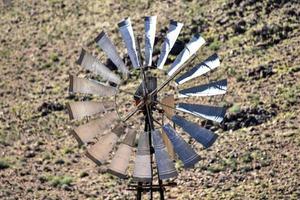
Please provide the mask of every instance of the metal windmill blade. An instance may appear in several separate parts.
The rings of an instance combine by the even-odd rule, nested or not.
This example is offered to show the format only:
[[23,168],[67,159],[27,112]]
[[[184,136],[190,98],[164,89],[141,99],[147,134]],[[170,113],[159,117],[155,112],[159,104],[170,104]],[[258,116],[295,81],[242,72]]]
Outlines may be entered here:
[[161,131],[161,136],[165,145],[167,149],[167,151],[169,155],[172,160],[175,160],[175,155],[174,148],[170,140],[164,130]]
[[159,176],[162,180],[176,177],[178,174],[175,168],[174,164],[167,151],[167,149],[163,141],[163,139],[160,133],[159,134],[159,130],[156,130],[152,131],[152,140],[154,148],[155,157],[157,165],[158,171]]
[[189,121],[184,118],[177,115],[172,112],[170,115],[170,110],[176,110],[191,114],[195,116],[204,118],[213,121],[220,123],[223,119],[226,111],[226,109],[222,107],[203,105],[195,104],[179,103],[175,106],[174,96],[168,96],[169,100],[168,103],[161,103],[167,117],[186,132],[192,137],[206,148],[210,147],[214,143],[218,136],[212,132],[202,127],[195,123]]
[[103,134],[104,132],[103,130],[109,129],[112,125],[118,118],[117,114],[115,112],[112,112],[104,114],[102,117],[92,120],[85,124],[79,126],[72,130],[73,135],[74,135],[80,145],[86,143],[91,142],[93,138],[100,134]]
[[201,85],[189,88],[183,89],[179,91],[179,98],[185,97],[198,96],[207,96],[222,95],[226,93],[227,91],[227,80],[225,79],[222,80],[213,82],[206,84]]
[[[165,116],[166,116],[170,119],[175,113],[173,107],[174,109],[175,102],[174,95],[169,95],[167,96],[166,96],[161,100],[162,108],[164,111]],[[162,130],[162,137],[167,148],[167,150],[169,154],[174,161],[175,158],[175,154],[173,146],[166,133],[163,128]]]
[[140,134],[139,139],[137,154],[135,160],[135,164],[133,174],[133,178],[135,181],[142,182],[150,182],[152,178],[151,160],[150,153],[149,136],[149,132],[145,132]]
[[124,129],[123,125],[119,124],[107,133],[96,143],[89,148],[86,153],[87,157],[91,159],[93,161],[98,165],[104,164],[108,158],[110,153],[117,141],[119,137],[123,134],[124,134]]
[[94,80],[90,80],[82,78],[77,77],[72,75],[70,75],[70,80],[69,91],[70,93],[74,93],[91,94],[101,96],[114,96],[117,92],[118,91],[117,88],[109,86]]
[[220,62],[219,58],[217,54],[213,54],[204,61],[203,62],[198,64],[190,70],[185,73],[176,79],[175,82],[178,84],[182,84],[188,81],[204,74],[220,66]]
[[176,105],[176,109],[188,113],[198,116],[220,123],[223,121],[226,112],[226,108],[222,107],[205,105],[195,104],[180,103]]
[[148,16],[150,17],[145,17],[145,65],[147,66],[151,66],[152,64],[152,55],[154,46],[156,27],[156,23],[157,17],[155,16]]
[[167,124],[163,126],[163,129],[166,133],[173,145],[176,152],[179,157],[179,158],[183,163],[185,168],[189,168],[194,166],[196,163],[200,161],[200,157],[176,132],[171,126],[170,124]]
[[217,139],[218,135],[212,132],[207,129],[203,128],[197,124],[186,120],[186,119],[177,115],[172,116],[172,120],[175,124],[179,126],[186,132],[191,135],[194,139],[200,143],[206,148],[210,147],[215,141]]
[[113,82],[116,84],[120,84],[121,80],[119,76],[114,73],[108,68],[104,65],[95,57],[89,53],[84,49],[82,49],[80,56],[76,63],[82,66],[88,70],[96,74],[97,75],[99,75],[106,80]]
[[107,34],[103,31],[95,38],[95,41],[100,48],[104,51],[111,60],[123,74],[125,78],[126,76],[127,78],[129,71],[122,59],[118,53],[116,48],[115,46],[109,38]]
[[170,76],[176,72],[188,59],[192,57],[203,44],[205,44],[205,40],[199,35],[201,34],[197,34],[193,36],[188,44],[187,43],[185,47],[182,51],[176,58],[174,62],[173,62],[171,66],[168,70],[168,75]]
[[[194,147],[185,141],[186,137],[190,137],[207,148],[211,147],[219,137],[205,126],[201,127],[194,119],[201,120],[209,120],[219,124],[223,121],[226,109],[222,107],[205,103],[199,103],[196,97],[217,97],[227,92],[227,79],[193,85],[192,88],[184,85],[202,75],[214,70],[220,66],[220,60],[216,53],[201,62],[195,65],[194,60],[200,48],[205,44],[205,40],[198,34],[193,35],[190,40],[184,47],[167,70],[167,76],[157,72],[156,68],[163,69],[170,52],[176,41],[184,24],[171,20],[164,41],[160,41],[161,47],[158,63],[153,63],[152,56],[156,31],[157,16],[148,16],[143,19],[145,31],[137,34],[138,38],[145,36],[144,57],[142,54],[140,41],[136,40],[130,18],[126,18],[118,24],[119,32],[127,50],[120,52],[128,54],[123,57],[118,53],[117,48],[106,32],[102,31],[95,40],[98,46],[118,69],[122,76],[118,72],[110,70],[97,58],[83,49],[80,53],[79,58],[76,62],[89,71],[95,74],[97,79],[102,82],[79,76],[70,75],[69,92],[73,95],[80,95],[75,102],[68,102],[67,107],[72,122],[85,119],[83,123],[77,124],[71,132],[80,145],[85,145],[86,149],[85,155],[92,161],[98,165],[107,165],[107,172],[117,177],[130,180],[128,189],[136,191],[137,199],[141,199],[143,192],[149,192],[151,200],[155,191],[159,191],[162,200],[164,196],[164,187],[173,186],[178,174],[174,164],[175,159],[179,159],[183,164],[184,168],[193,168],[201,159]],[[175,83],[176,87],[162,92],[171,82]],[[131,63],[122,61],[129,56]],[[85,95],[92,95],[86,100]],[[145,125],[141,128],[141,121]],[[139,140],[136,145],[136,136]],[[189,115],[185,117],[180,114]],[[184,102],[188,98],[189,102]],[[167,178],[169,182],[164,182]]]
[[134,68],[138,68],[140,67],[140,63],[136,47],[136,43],[130,18],[127,18],[118,23],[119,29],[126,47],[131,61]]
[[171,20],[169,25],[169,29],[164,42],[161,48],[161,53],[158,60],[157,67],[158,68],[162,70],[167,59],[168,55],[176,41],[177,38],[183,26],[183,24],[175,21],[173,20]]
[[169,95],[161,100],[160,104],[161,104],[163,110],[164,110],[166,117],[167,117],[172,120],[172,117],[176,115],[175,114],[174,110],[183,112],[194,115],[195,116],[200,117],[216,122],[221,123],[223,120],[226,112],[226,108],[224,107],[215,106],[207,105],[196,104],[182,103],[183,102],[176,103],[175,100],[174,95]]
[[134,145],[135,145],[136,131],[130,129],[126,135],[124,139],[120,145],[113,158],[110,164],[108,169],[108,173],[112,174],[120,178],[126,178],[127,176],[127,170],[129,165],[131,154],[133,153]]
[[99,113],[107,112],[114,109],[115,104],[113,101],[101,102],[89,101],[85,101],[83,102],[72,102],[67,104],[67,107],[69,114],[70,119],[74,119],[78,120],[83,118],[84,117],[88,116],[92,116]]

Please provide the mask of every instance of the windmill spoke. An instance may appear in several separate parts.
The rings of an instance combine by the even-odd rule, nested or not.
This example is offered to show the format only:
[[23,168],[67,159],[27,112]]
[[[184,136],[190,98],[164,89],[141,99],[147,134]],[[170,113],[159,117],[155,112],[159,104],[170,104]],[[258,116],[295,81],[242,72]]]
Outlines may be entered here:
[[[173,74],[164,82],[156,89],[149,94],[152,96],[153,96],[159,92],[179,74],[189,63],[190,62],[188,62],[184,64]],[[191,61],[192,62],[196,57],[197,56],[193,55]]]
[[127,94],[131,95],[140,99],[144,98],[143,97],[139,95],[132,93],[134,92],[129,92],[125,90],[121,89],[118,89],[119,91],[124,93]]

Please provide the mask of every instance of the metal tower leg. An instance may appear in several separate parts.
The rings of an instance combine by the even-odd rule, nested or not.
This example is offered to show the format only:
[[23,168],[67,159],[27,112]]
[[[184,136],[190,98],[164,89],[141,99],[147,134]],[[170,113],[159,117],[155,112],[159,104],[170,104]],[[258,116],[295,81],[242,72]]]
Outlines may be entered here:
[[137,194],[136,198],[137,200],[141,200],[142,194],[142,184],[143,183],[139,182],[137,188]]

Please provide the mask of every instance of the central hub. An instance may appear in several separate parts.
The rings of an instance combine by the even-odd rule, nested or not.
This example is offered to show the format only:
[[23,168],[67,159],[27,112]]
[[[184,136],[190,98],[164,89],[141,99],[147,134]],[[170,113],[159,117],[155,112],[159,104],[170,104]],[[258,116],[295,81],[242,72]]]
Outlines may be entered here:
[[[153,92],[157,87],[157,78],[148,73],[147,74],[144,81],[143,79],[141,84],[140,82],[140,84],[137,89],[134,96],[134,100],[136,101],[136,105],[143,101],[148,105],[156,101],[157,99],[157,95],[150,96],[151,92]],[[144,88],[145,87],[147,88]]]

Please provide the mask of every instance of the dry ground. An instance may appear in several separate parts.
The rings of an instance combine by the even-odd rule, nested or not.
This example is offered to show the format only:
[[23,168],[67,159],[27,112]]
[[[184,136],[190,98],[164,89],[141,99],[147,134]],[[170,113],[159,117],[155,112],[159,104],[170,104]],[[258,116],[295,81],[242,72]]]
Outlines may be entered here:
[[[68,95],[68,73],[84,75],[85,71],[75,63],[81,46],[85,46],[101,58],[101,53],[92,41],[101,30],[105,29],[118,45],[119,52],[124,49],[116,25],[123,17],[131,16],[136,33],[143,33],[143,15],[158,15],[157,30],[166,29],[169,19],[175,19],[185,24],[180,40],[188,40],[192,33],[201,32],[207,41],[206,46],[199,51],[199,58],[203,58],[217,51],[222,59],[222,67],[211,75],[212,79],[228,77],[230,90],[224,99],[214,99],[210,101],[228,106],[227,127],[212,126],[220,134],[219,139],[211,149],[204,151],[198,143],[194,145],[203,159],[193,170],[186,171],[180,168],[180,175],[176,181],[179,187],[167,190],[167,199],[300,199],[300,156],[299,116],[300,88],[300,5],[297,1],[263,0],[265,1],[249,0],[185,1],[106,1],[54,0],[40,1],[36,0],[20,1],[14,0],[11,6],[0,6],[0,65],[1,69],[0,86],[0,154],[0,199],[133,199],[135,194],[125,190],[127,181],[122,181],[103,173],[103,167],[97,167],[83,156],[84,149],[78,148],[76,142],[68,133],[74,123],[69,121],[64,105],[74,97]],[[262,113],[267,113],[265,118],[261,119]],[[261,110],[257,115],[252,113]]]

